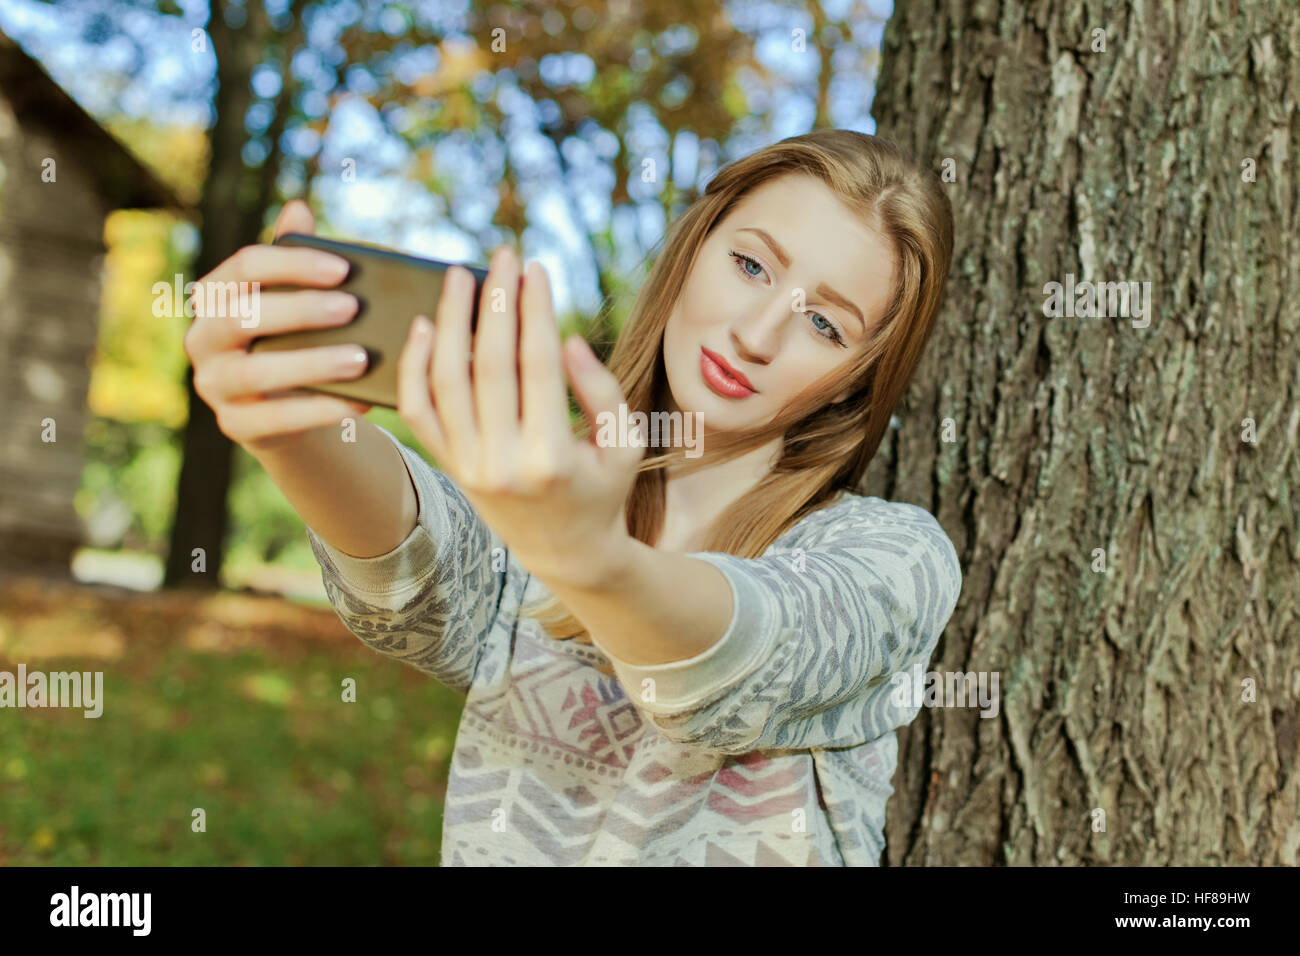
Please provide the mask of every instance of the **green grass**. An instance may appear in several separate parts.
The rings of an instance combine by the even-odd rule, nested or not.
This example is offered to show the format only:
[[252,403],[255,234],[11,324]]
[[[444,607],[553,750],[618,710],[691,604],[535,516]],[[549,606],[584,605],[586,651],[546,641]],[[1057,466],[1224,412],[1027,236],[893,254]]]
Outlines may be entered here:
[[[343,629],[332,612],[295,608],[295,613],[318,623],[322,634],[258,623],[270,599],[226,596],[226,618],[233,602],[240,602],[233,625],[198,602],[155,615],[146,597],[101,607],[92,599],[70,606],[55,596],[46,603],[22,607],[0,600],[0,669],[104,671],[103,715],[94,720],[73,709],[0,709],[0,865],[438,865],[447,768],[463,698],[424,675],[372,652]],[[75,640],[97,632],[123,637],[118,655],[101,658],[77,652]],[[342,680],[356,679],[356,703],[342,701]],[[207,815],[204,833],[191,828],[195,807]],[[56,656],[32,659],[33,652],[64,647]]]

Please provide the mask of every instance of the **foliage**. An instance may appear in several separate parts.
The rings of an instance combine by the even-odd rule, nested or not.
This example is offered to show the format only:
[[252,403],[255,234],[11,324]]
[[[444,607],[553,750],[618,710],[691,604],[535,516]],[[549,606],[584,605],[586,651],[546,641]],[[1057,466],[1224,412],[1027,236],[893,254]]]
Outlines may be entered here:
[[153,288],[159,282],[174,286],[174,276],[183,274],[188,263],[183,248],[193,230],[168,215],[121,209],[110,214],[105,221],[104,239],[107,248],[98,338],[88,399],[91,414],[121,421],[158,422],[175,429],[184,423],[187,413],[183,375],[188,364],[181,345],[187,324],[183,298],[172,316],[155,317]]
[[161,555],[174,508],[174,494],[181,456],[178,431],[156,422],[126,422],[110,417],[94,417],[88,421],[85,433],[87,459],[75,504],[89,531],[89,543],[102,548],[123,548]]

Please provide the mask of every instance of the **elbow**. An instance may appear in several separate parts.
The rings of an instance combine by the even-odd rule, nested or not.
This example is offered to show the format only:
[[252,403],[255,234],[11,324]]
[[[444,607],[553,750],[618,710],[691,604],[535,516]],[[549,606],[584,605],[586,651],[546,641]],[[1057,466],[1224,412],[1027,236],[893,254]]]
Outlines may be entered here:
[[708,709],[671,714],[658,713],[645,715],[662,737],[674,743],[690,749],[729,755],[739,755],[762,749],[765,723],[756,725],[747,715],[743,720],[734,713],[728,716]]

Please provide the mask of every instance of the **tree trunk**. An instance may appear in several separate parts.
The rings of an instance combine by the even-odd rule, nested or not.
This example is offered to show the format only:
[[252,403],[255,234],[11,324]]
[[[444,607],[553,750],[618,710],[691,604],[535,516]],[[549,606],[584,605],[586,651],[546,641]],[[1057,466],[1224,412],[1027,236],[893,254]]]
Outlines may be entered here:
[[[278,113],[269,130],[272,152],[259,171],[247,168],[241,155],[248,138],[244,119],[254,99],[250,84],[252,70],[262,60],[270,30],[262,4],[248,3],[250,23],[234,29],[223,20],[224,2],[213,2],[209,30],[218,67],[218,87],[215,100],[216,120],[210,135],[210,164],[200,203],[201,220],[200,249],[195,266],[195,278],[203,276],[240,247],[257,241],[281,157],[278,139],[283,132],[292,79],[286,67]],[[232,475],[234,444],[219,430],[213,410],[194,392],[192,369],[186,372],[189,416],[184,436],[182,464],[163,587],[218,588],[228,522],[227,497]],[[203,570],[195,570],[194,548],[203,550]],[[296,14],[302,6],[300,1],[291,8]]]
[[[995,0],[972,5],[934,1],[898,4],[887,26],[875,110],[880,132],[940,174],[950,157],[957,246],[941,323],[866,490],[932,509],[954,540],[965,570],[962,598],[930,665],[939,672],[998,672],[1001,700],[996,718],[982,719],[975,708],[927,707],[900,735],[900,758],[886,827],[888,864],[1292,864],[1300,863],[1300,779],[1296,771],[1300,700],[1300,508],[1291,489],[1300,487],[1300,294],[1296,188],[1290,151],[1300,132],[1300,8],[1290,1],[1164,4],[1046,0],[1028,6]],[[1147,318],[1046,316],[1046,283],[1066,283],[1150,282]]]

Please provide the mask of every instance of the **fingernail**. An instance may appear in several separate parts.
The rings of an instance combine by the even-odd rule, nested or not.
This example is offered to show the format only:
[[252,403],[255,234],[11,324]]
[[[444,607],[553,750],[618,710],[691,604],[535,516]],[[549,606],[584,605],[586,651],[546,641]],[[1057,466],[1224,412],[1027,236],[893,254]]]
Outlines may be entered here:
[[345,362],[350,365],[358,365],[368,361],[368,355],[365,349],[358,347],[347,353],[346,352]]
[[584,363],[590,365],[597,360],[593,350],[582,335],[575,335],[572,337],[580,343],[577,349],[579,356],[579,360]]
[[327,263],[322,266],[322,272],[325,276],[335,278],[341,278],[347,274],[350,268],[350,265],[347,260],[334,256],[330,256]]
[[347,293],[330,293],[327,298],[326,311],[330,317],[337,318],[349,317],[355,312],[356,301],[354,297]]

